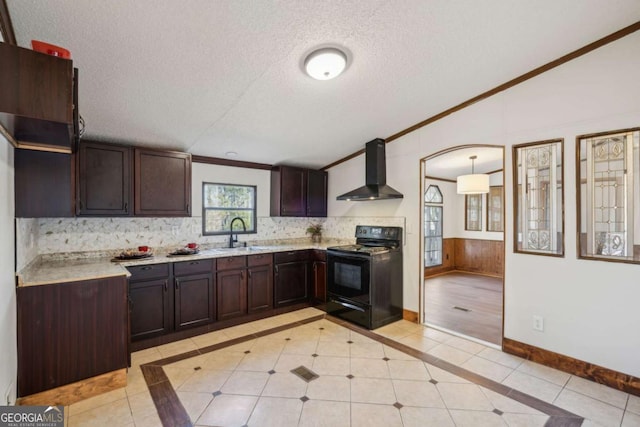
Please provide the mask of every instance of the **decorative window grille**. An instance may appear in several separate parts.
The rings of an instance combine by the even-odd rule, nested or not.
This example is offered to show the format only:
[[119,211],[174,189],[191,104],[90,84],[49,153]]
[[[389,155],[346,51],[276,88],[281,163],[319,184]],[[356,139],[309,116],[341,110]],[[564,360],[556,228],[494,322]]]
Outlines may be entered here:
[[425,267],[437,266],[442,264],[443,229],[442,225],[443,209],[443,197],[438,185],[430,185],[425,193],[424,225],[425,227],[424,233],[425,239]]

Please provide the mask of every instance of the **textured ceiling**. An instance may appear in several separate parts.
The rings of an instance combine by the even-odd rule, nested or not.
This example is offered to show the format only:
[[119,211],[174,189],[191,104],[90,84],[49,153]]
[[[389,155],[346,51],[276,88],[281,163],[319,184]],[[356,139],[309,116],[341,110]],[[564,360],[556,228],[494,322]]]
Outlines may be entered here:
[[[230,150],[238,153],[236,160],[321,167],[362,148],[366,142],[376,137],[384,138],[515,77],[611,33],[640,19],[640,0],[402,0],[394,1],[366,0],[295,1],[203,0],[7,0],[19,46],[28,47],[33,38],[68,48],[80,73],[80,111],[87,124],[86,138],[184,150],[194,154],[221,157]],[[315,81],[301,72],[301,63],[306,53],[325,43],[346,48],[351,61],[345,73],[332,81]]]

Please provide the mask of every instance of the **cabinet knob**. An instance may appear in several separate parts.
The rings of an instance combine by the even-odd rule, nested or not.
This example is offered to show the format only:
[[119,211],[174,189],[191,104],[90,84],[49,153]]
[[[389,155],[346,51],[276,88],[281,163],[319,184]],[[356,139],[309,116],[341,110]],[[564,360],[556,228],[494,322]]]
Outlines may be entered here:
[[144,266],[146,267],[142,267],[141,270],[147,271],[153,269],[153,267],[151,266]]

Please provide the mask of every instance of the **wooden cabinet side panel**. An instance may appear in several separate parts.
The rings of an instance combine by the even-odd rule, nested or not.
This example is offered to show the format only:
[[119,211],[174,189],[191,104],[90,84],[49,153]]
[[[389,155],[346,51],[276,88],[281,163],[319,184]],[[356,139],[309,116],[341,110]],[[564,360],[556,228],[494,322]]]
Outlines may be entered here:
[[318,302],[324,303],[327,300],[326,295],[326,287],[327,271],[326,262],[320,261],[313,261],[313,275],[314,299]]
[[119,369],[127,367],[127,323],[126,278],[120,277],[79,282],[18,288],[18,396],[29,395]]

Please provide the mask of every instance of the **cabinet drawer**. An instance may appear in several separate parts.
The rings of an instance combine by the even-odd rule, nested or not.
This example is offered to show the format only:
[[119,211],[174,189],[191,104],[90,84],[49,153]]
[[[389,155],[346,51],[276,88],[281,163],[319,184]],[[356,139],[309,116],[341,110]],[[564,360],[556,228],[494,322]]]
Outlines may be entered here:
[[203,273],[212,273],[215,268],[215,259],[203,259],[201,260],[194,260],[190,261],[178,262],[173,264],[174,272],[174,276],[183,276],[192,274]]
[[275,254],[274,259],[276,264],[292,262],[301,261],[308,261],[309,257],[309,254],[307,250],[299,250],[301,251],[296,251],[280,252]]
[[164,263],[162,264],[156,264],[136,266],[130,266],[126,268],[131,274],[130,280],[132,281],[167,277],[169,276],[169,263]]
[[247,263],[247,256],[233,256],[229,257],[217,258],[217,271],[233,269],[242,268],[246,267]]
[[260,254],[252,255],[248,256],[248,266],[253,266],[268,265],[273,263],[273,254],[268,253],[266,254]]

